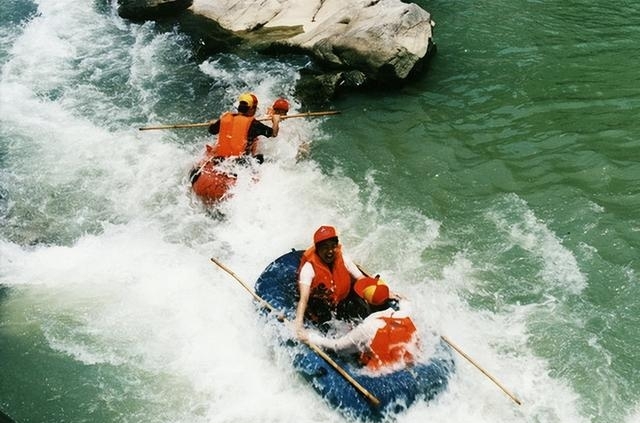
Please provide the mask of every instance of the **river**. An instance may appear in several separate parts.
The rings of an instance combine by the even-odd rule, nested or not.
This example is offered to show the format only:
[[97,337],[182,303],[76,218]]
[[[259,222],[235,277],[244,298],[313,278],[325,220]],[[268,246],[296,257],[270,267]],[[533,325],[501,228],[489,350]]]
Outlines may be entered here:
[[[335,224],[344,247],[354,259],[414,301],[419,329],[445,334],[523,401],[518,407],[484,375],[461,358],[447,390],[431,402],[419,402],[397,418],[398,423],[439,422],[631,423],[640,420],[640,217],[640,3],[633,1],[562,0],[419,1],[434,16],[437,52],[424,73],[403,88],[346,94],[331,103],[340,116],[283,121],[280,136],[262,143],[266,159],[257,179],[241,172],[231,198],[213,215],[191,194],[186,174],[210,137],[204,129],[138,132],[137,127],[153,124],[206,121],[229,109],[241,91],[254,91],[260,99],[259,114],[280,94],[292,100],[292,112],[304,111],[293,98],[293,87],[306,58],[221,54],[202,60],[193,55],[191,41],[177,28],[127,22],[116,16],[114,2],[65,0],[13,0],[0,3],[0,408],[18,422],[185,422],[342,422],[345,418],[325,404],[274,349],[256,315],[250,294],[209,260],[214,256],[251,285],[271,261],[292,248],[305,249],[318,225]],[[299,160],[297,151],[308,144],[309,154]]]

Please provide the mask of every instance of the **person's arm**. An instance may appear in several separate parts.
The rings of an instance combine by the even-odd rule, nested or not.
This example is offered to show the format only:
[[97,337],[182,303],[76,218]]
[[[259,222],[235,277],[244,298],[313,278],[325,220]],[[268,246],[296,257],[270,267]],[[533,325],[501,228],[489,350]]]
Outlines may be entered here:
[[215,135],[219,133],[220,125],[220,121],[218,118],[217,120],[210,125],[209,124],[208,131],[209,133],[213,135]]
[[309,263],[305,263],[300,270],[299,281],[298,279],[299,298],[296,310],[296,315],[294,321],[294,326],[297,337],[303,339],[305,335],[304,326],[304,317],[310,295],[311,287],[311,282],[314,276],[313,266]]
[[275,137],[278,135],[279,129],[279,124],[281,116],[278,114],[274,114],[271,116],[272,128],[272,136]]
[[271,117],[273,128],[267,125],[256,119],[254,119],[250,127],[248,137],[249,140],[255,139],[259,136],[270,137],[274,137],[278,135],[279,127],[280,115],[275,115]]
[[357,280],[364,277],[364,274],[352,260],[349,256],[343,253],[343,259],[345,266],[353,278]]
[[379,328],[385,324],[379,318],[371,317],[366,319],[360,324],[343,336],[334,339],[323,336],[316,332],[309,332],[306,339],[311,343],[324,348],[339,352],[362,352],[367,350],[369,344]]
[[299,284],[299,288],[300,296],[297,306],[296,311],[296,316],[294,322],[295,331],[297,336],[301,338],[304,333],[304,317],[306,310],[310,293],[310,286]]

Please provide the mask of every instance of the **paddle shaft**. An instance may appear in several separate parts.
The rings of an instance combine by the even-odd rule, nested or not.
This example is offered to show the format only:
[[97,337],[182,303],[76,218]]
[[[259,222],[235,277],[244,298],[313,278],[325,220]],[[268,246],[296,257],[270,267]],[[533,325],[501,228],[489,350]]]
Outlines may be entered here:
[[522,405],[521,401],[510,392],[490,374],[478,364],[469,356],[450,340],[445,336],[441,335],[441,339],[444,341],[463,357],[468,361],[486,376],[517,404]]
[[[337,363],[321,349],[311,342],[305,342],[309,347],[329,364],[355,388],[362,394],[375,406],[379,406],[380,401],[350,375]],[[232,271],[227,267],[214,258],[210,260],[229,274],[237,281],[260,303],[273,312],[277,311],[270,304],[258,295]],[[283,314],[277,319],[281,321],[286,321]]]
[[376,407],[380,405],[380,401],[372,394],[361,385],[350,375],[332,359],[327,355],[324,351],[314,344],[310,342],[306,342],[307,345],[322,358],[329,364],[349,382],[353,386],[371,402]]
[[[141,131],[148,130],[174,129],[185,128],[192,128],[209,126],[216,121],[208,121],[210,122],[194,123],[185,123],[165,125],[151,126],[137,128]],[[309,112],[297,114],[289,115],[283,115],[279,118],[282,120],[294,118],[310,117],[319,116],[333,115],[341,113],[339,111],[320,111],[318,112]],[[271,117],[263,117],[256,120],[262,121],[266,121],[271,120]]]
[[230,275],[243,286],[245,290],[251,294],[255,299],[272,312],[276,311],[269,303],[264,300],[259,296],[242,280],[230,269],[220,262],[214,258],[211,258],[212,263],[213,262]]

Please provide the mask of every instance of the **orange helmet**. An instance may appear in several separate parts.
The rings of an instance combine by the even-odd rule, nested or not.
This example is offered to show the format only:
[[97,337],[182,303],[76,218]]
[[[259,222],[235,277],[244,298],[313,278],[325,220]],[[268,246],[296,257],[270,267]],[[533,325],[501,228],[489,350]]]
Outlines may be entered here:
[[281,97],[282,98],[278,98],[273,104],[272,107],[275,112],[279,114],[286,114],[289,110],[289,104],[287,100]]

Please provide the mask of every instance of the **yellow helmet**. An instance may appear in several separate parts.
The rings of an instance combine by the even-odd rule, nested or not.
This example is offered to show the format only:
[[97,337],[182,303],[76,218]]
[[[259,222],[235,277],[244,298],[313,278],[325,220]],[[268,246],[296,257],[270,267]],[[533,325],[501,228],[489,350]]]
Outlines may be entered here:
[[257,107],[258,101],[257,97],[254,94],[250,93],[244,93],[240,95],[238,99],[239,103],[243,102],[247,104],[249,108],[253,108]]

